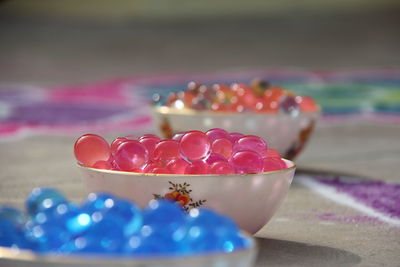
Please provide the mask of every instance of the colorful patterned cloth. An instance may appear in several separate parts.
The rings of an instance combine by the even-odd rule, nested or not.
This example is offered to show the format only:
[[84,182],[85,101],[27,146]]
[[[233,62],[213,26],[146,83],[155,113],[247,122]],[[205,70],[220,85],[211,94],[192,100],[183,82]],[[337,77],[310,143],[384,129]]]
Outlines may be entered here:
[[151,118],[148,107],[153,93],[157,93],[166,96],[169,92],[183,90],[189,81],[194,80],[209,84],[213,83],[248,82],[257,77],[263,78],[303,95],[311,95],[322,106],[324,115],[323,121],[327,122],[349,120],[377,120],[390,123],[400,121],[400,71],[391,69],[342,72],[325,72],[294,70],[271,70],[218,73],[209,75],[171,75],[125,78],[104,82],[73,86],[66,86],[55,88],[43,88],[28,86],[0,84],[0,139],[4,139],[31,134],[75,134],[87,131],[96,132],[105,132],[151,128]]

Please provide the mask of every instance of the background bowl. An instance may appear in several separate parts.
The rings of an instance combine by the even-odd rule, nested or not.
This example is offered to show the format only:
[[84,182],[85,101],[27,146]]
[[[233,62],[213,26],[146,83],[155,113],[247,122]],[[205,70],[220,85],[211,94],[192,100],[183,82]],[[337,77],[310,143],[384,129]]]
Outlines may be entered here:
[[162,257],[140,258],[134,258],[115,256],[104,257],[96,255],[80,255],[64,256],[48,254],[40,255],[27,250],[17,250],[4,247],[0,247],[0,266],[7,267],[48,267],[46,266],[67,267],[80,266],[106,267],[113,266],[117,267],[121,266],[138,267],[181,267],[192,266],[196,267],[213,266],[249,267],[254,265],[257,253],[257,246],[254,239],[248,235],[245,235],[252,240],[250,247],[241,250],[237,250],[231,253],[212,253],[181,257]]
[[208,175],[151,174],[135,173],[96,169],[79,166],[87,192],[108,192],[132,200],[140,206],[145,207],[151,199],[163,197],[176,200],[186,209],[202,206],[211,208],[234,219],[241,229],[253,234],[262,228],[272,217],[285,197],[294,176],[295,166],[293,162],[285,160],[288,168],[283,170],[254,174]]
[[313,131],[320,114],[320,112],[299,113],[295,115],[286,114],[258,113],[245,112],[243,113],[200,111],[187,109],[177,109],[163,106],[153,108],[153,120],[154,126],[160,135],[166,138],[171,138],[175,133],[190,130],[195,130],[206,131],[212,128],[222,128],[229,132],[239,132],[245,134],[250,134],[259,136],[265,139],[270,147],[276,150],[285,158],[292,159],[300,153],[309,139]]

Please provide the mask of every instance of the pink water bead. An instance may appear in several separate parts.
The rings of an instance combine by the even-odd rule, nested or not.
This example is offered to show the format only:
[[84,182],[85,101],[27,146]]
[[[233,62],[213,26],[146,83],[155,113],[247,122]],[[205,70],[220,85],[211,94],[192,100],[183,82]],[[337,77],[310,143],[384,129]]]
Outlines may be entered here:
[[229,134],[230,139],[232,143],[234,143],[242,137],[244,136],[243,134],[235,132],[233,132]]
[[180,142],[180,150],[183,156],[192,161],[194,160],[198,160],[204,158],[209,154],[211,145],[209,139],[206,134],[200,131],[190,131],[185,134],[182,138]]
[[154,149],[153,154],[153,160],[163,162],[165,165],[169,160],[180,157],[180,144],[178,141],[172,140],[166,139],[168,140],[162,140],[157,143]]
[[265,141],[261,138],[257,136],[251,135],[247,135],[242,137],[236,141],[233,147],[233,151],[248,150],[249,150],[253,151],[257,153],[262,157],[266,157],[267,155],[267,145]]
[[179,142],[186,133],[187,132],[181,132],[174,134],[174,136],[172,138],[172,139],[177,141]]
[[208,174],[209,172],[209,165],[204,162],[205,161],[199,160],[195,160],[188,165],[185,170],[185,174]]
[[139,141],[147,150],[150,158],[154,157],[153,156],[153,152],[155,148],[157,143],[161,140],[159,137],[155,136],[150,136],[146,137],[141,137],[139,140]]
[[263,166],[263,172],[274,171],[276,171],[281,170],[286,168],[286,164],[282,159],[278,158],[273,158],[272,157],[264,159]]
[[110,146],[106,140],[99,136],[94,134],[85,134],[79,138],[75,143],[74,148],[74,154],[76,158],[79,163],[85,166],[92,167],[96,162],[101,161],[108,161],[111,155],[111,151]]
[[112,165],[110,161],[100,160],[101,161],[97,161],[95,164],[94,163],[92,167],[98,169],[104,169],[108,170],[112,169]]
[[267,151],[267,158],[276,158],[281,159],[281,157],[278,151],[274,150],[275,149],[268,148]]
[[261,156],[257,153],[253,151],[249,150],[241,150],[243,151],[234,152],[230,160],[230,162],[235,169],[236,169],[237,173],[258,173],[262,171],[263,167],[263,160]]
[[216,139],[213,143],[212,141],[211,150],[212,152],[217,153],[223,156],[228,159],[232,154],[233,149],[233,145],[231,141],[229,139],[223,138],[219,138],[221,139]]
[[177,159],[173,159],[167,163],[166,168],[170,170],[171,173],[178,174],[184,174],[186,169],[186,168],[189,164],[188,162],[181,158],[175,158]]
[[125,137],[119,137],[114,140],[113,141],[111,144],[111,153],[113,156],[116,152],[119,145],[124,142],[130,140]]
[[223,161],[228,162],[228,160],[223,156],[217,153],[215,153],[211,152],[208,157],[207,157],[205,161],[208,165],[212,165],[214,163],[219,161]]
[[141,168],[147,163],[148,159],[148,153],[145,147],[139,142],[135,140],[130,140],[124,142],[118,146],[117,150],[114,156],[114,162],[121,170],[126,171],[132,171],[132,169]]
[[209,139],[211,143],[217,139],[223,138],[230,139],[229,133],[226,131],[222,129],[218,128],[214,128],[212,129],[211,129],[206,132],[205,133]]
[[235,170],[233,166],[227,162],[222,161],[218,161],[218,162],[213,163],[210,168],[210,173],[213,174],[231,174],[235,173]]

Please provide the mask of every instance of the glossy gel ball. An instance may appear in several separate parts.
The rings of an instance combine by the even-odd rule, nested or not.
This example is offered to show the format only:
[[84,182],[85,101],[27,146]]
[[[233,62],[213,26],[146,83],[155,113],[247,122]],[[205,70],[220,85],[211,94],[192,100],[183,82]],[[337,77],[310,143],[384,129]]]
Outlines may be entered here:
[[218,214],[208,209],[201,208],[199,209],[190,209],[187,226],[187,235],[185,236],[185,240],[194,252],[223,251],[225,238],[230,235],[236,235],[239,233],[239,229],[233,221],[226,217]]
[[242,137],[236,141],[233,147],[233,151],[248,150],[249,150],[253,151],[257,153],[262,157],[266,157],[267,153],[267,145],[265,141],[261,138],[257,136],[251,135],[247,135]]
[[111,144],[110,150],[111,148],[111,154],[114,155],[115,155],[116,152],[119,145],[124,142],[129,140],[128,138],[124,137],[119,137],[115,139],[114,139],[112,143]]
[[152,231],[158,230],[163,231],[165,235],[169,235],[174,232],[179,228],[185,223],[185,215],[181,207],[174,203],[169,201],[157,200],[150,200],[148,207],[143,210],[143,227],[147,226],[150,227]]
[[205,133],[209,139],[211,143],[215,141],[217,139],[225,138],[226,139],[230,139],[230,136],[228,132],[222,129],[218,128],[214,128],[209,130]]
[[153,152],[157,143],[162,140],[159,137],[155,136],[148,136],[146,137],[141,137],[139,140],[140,143],[146,148],[148,152],[149,158],[152,158]]
[[299,104],[301,112],[314,112],[318,111],[318,106],[312,97],[306,96],[297,96],[295,97],[296,103],[298,103]]
[[208,165],[212,165],[213,163],[222,161],[223,162],[228,162],[228,160],[223,156],[217,153],[215,153],[211,152],[209,156],[207,157],[205,161]]
[[190,131],[185,134],[182,138],[180,142],[180,150],[182,155],[188,159],[194,161],[192,160],[197,160],[205,158],[210,152],[210,150],[211,146],[210,141],[206,134],[202,132],[198,131]]
[[219,138],[221,139],[216,139],[213,143],[212,141],[211,150],[212,152],[217,153],[223,156],[228,159],[229,158],[231,157],[233,150],[233,144],[229,139],[223,138]]
[[243,134],[235,132],[231,133],[229,133],[229,138],[233,144],[242,137],[244,136]]
[[235,172],[235,170],[233,166],[227,162],[221,161],[213,163],[210,167],[210,173],[215,174],[221,174],[219,175],[228,174],[234,174]]
[[107,170],[112,169],[112,163],[110,161],[106,161],[100,160],[102,161],[97,161],[92,167],[96,169],[103,169]]
[[244,150],[236,152],[231,156],[230,162],[235,169],[237,173],[241,174],[252,173],[258,173],[262,171],[263,167],[263,158],[257,153],[253,151],[249,150]]
[[203,161],[201,160],[197,160],[193,161],[187,166],[185,170],[185,174],[190,174],[194,175],[207,174],[209,173],[209,165]]
[[111,151],[110,146],[106,140],[99,136],[94,134],[85,134],[79,138],[75,143],[74,148],[74,153],[76,158],[78,162],[84,166],[92,167],[96,162],[101,160],[108,161],[111,155]]
[[170,173],[179,174],[185,174],[186,167],[190,164],[185,160],[181,158],[175,158],[177,159],[173,159],[167,163],[166,167],[169,171]]
[[147,163],[148,159],[148,153],[145,147],[139,142],[135,140],[130,140],[125,142],[124,142],[118,146],[116,154],[114,156],[114,161],[119,168],[124,171],[131,171],[132,169],[141,168]]
[[180,156],[180,144],[178,141],[172,140],[163,140],[156,144],[154,151],[153,152],[153,158],[151,158],[155,161],[166,162],[172,159],[181,157]]
[[58,191],[54,189],[48,188],[35,188],[30,194],[27,198],[25,204],[28,214],[33,215],[41,211],[47,210],[52,208],[59,204],[68,202],[66,198]]
[[26,221],[27,218],[26,217],[22,212],[12,207],[6,206],[0,206],[0,220],[6,220],[8,221],[17,227],[20,228],[23,226]]
[[276,171],[281,170],[286,168],[286,165],[284,161],[279,158],[267,157],[268,158],[264,159],[263,166],[263,172]]

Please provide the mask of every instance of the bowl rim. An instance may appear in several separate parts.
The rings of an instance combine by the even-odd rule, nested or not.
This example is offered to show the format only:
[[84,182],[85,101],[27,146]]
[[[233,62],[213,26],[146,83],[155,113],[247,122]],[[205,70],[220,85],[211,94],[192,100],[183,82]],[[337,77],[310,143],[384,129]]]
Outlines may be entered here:
[[[214,115],[212,116],[232,115],[234,114],[244,116],[244,115],[261,116],[269,115],[270,116],[278,116],[276,115],[282,116],[293,117],[292,115],[283,113],[267,112],[244,112],[240,113],[232,111],[218,111],[218,112],[207,110],[197,110],[186,108],[179,109],[163,105],[164,106],[150,106],[154,113],[157,113],[167,115],[167,114],[172,115],[183,115],[181,116],[190,115]],[[322,113],[322,109],[320,105],[317,105],[317,110],[312,112],[299,112],[298,117],[302,115],[310,115],[317,114],[317,115]]]
[[172,177],[170,176],[177,177],[194,177],[192,178],[201,177],[217,177],[215,176],[226,178],[224,177],[230,178],[239,176],[242,177],[248,176],[261,175],[266,176],[270,174],[289,172],[297,168],[296,164],[292,161],[282,158],[280,159],[284,160],[287,164],[288,161],[292,166],[284,169],[273,171],[264,172],[258,173],[233,174],[179,174],[145,173],[140,173],[121,171],[103,169],[99,169],[85,166],[77,162],[78,167],[88,170],[96,172],[111,174],[118,174],[130,176],[136,176],[143,177],[141,176],[152,177]]
[[259,250],[259,245],[255,237],[242,230],[240,232],[244,235],[246,239],[250,241],[250,245],[244,248],[235,250],[230,253],[219,251],[208,252],[197,254],[178,256],[180,255],[158,255],[152,256],[134,255],[128,256],[130,255],[106,254],[66,254],[48,253],[40,254],[28,249],[22,249],[0,246],[0,260],[16,260],[26,262],[43,262],[56,264],[57,263],[71,263],[69,264],[78,263],[108,263],[106,264],[128,262],[133,261],[138,264],[142,263],[146,263],[170,261],[183,261],[192,260],[211,259],[225,256],[246,254],[249,253],[257,253]]

